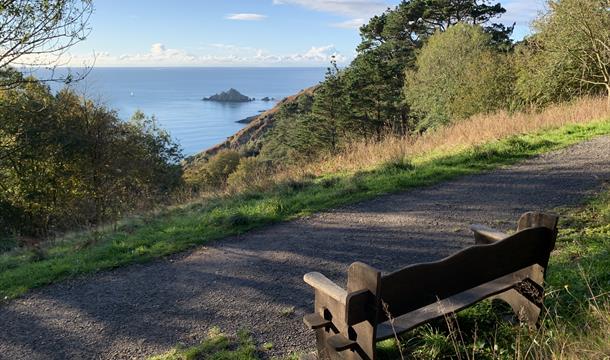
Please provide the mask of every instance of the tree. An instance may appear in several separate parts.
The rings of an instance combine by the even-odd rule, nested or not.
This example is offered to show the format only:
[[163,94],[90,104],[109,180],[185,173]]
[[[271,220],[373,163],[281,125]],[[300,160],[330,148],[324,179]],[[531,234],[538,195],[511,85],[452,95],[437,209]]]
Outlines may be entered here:
[[260,153],[262,159],[272,161],[274,165],[280,163],[282,164],[295,163],[312,158],[316,149],[309,144],[308,133],[308,125],[311,120],[311,113],[314,100],[314,96],[305,92],[294,101],[287,102],[281,105],[278,112],[275,117],[275,122],[272,129],[264,137]]
[[431,36],[437,31],[445,31],[450,27],[459,23],[465,23],[484,26],[485,31],[493,34],[494,39],[506,41],[512,32],[512,27],[506,27],[500,24],[490,23],[493,19],[507,11],[498,3],[492,5],[488,0],[403,0],[394,10],[390,10],[383,14],[372,18],[368,24],[364,25],[361,29],[362,42],[358,48],[359,52],[371,50],[390,43],[402,52],[410,53],[412,49],[418,48]]
[[11,89],[0,90],[0,193],[0,243],[7,232],[44,239],[57,232],[102,224],[115,219],[127,212],[147,208],[166,199],[181,183],[180,149],[163,130],[156,127],[153,119],[138,113],[130,122],[121,121],[115,112],[81,97],[69,90],[62,90],[56,95],[52,94],[49,87],[31,78]]
[[488,112],[508,106],[511,96],[514,82],[512,69],[506,55],[498,50],[493,44],[492,36],[477,25],[458,24],[443,32],[438,32],[430,38],[417,57],[416,70],[408,72],[405,87],[405,95],[414,112],[424,120],[419,126],[421,130],[469,117],[475,114]]
[[[9,88],[28,79],[20,76],[18,72],[12,71],[10,67],[50,67],[52,71],[46,81],[60,81],[69,82],[75,80],[74,75],[55,75],[54,69],[61,56],[72,46],[85,39],[89,32],[88,22],[92,11],[92,0],[0,0],[0,88]],[[76,78],[84,75],[80,74]]]
[[315,93],[311,116],[304,133],[306,140],[312,149],[316,149],[315,153],[320,153],[326,151],[332,153],[336,153],[341,145],[354,129],[349,126],[349,119],[347,105],[345,97],[346,92],[342,75],[339,70],[334,57],[331,61],[331,65],[327,70],[325,80],[318,88]]
[[578,95],[605,91],[608,97],[608,106],[610,106],[610,2],[606,0],[550,0],[548,4],[548,12],[535,21],[534,26],[536,33],[523,45],[518,88],[519,92],[526,102],[536,104],[565,100]]
[[378,48],[361,54],[353,61],[349,68],[344,71],[346,95],[349,111],[354,123],[357,124],[356,130],[360,130],[365,138],[372,138],[379,140],[386,131],[398,133],[404,133],[409,130],[408,123],[409,118],[408,107],[403,100],[402,87],[404,83],[404,70],[406,66],[404,58],[394,56],[392,50],[387,52],[388,48]]
[[509,38],[513,28],[490,22],[496,17],[504,13],[505,9],[499,3],[493,4],[488,1],[472,0],[412,0],[401,2],[396,8],[374,17],[360,29],[361,42],[357,49],[358,55],[347,71],[350,91],[349,95],[352,99],[350,106],[355,117],[371,122],[371,127],[378,136],[386,129],[400,133],[413,130],[416,125],[409,114],[410,105],[403,96],[403,89],[405,78],[405,70],[414,67],[417,50],[421,48],[432,35],[438,31],[442,32],[459,23],[469,23],[483,26],[484,31],[490,34],[493,45],[507,49],[511,43]]

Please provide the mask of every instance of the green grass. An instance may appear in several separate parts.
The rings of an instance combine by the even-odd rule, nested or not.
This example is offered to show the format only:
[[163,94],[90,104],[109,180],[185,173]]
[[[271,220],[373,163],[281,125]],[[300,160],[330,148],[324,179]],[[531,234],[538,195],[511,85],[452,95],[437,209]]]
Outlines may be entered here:
[[28,290],[68,278],[134,263],[148,261],[231,235],[242,233],[255,228],[304,216],[319,211],[375,197],[379,195],[433,184],[460,176],[478,173],[514,163],[526,158],[610,133],[610,120],[583,125],[573,125],[541,133],[514,137],[447,154],[432,154],[427,156],[384,165],[370,171],[336,175],[278,185],[272,190],[262,193],[248,193],[229,196],[221,196],[198,203],[165,210],[159,214],[137,218],[123,224],[115,231],[104,231],[94,241],[86,234],[55,242],[41,251],[18,250],[0,255],[0,299],[10,299],[23,294]]
[[207,338],[199,345],[192,347],[177,347],[164,354],[152,357],[148,360],[244,360],[258,360],[257,350],[253,340],[249,333],[244,331],[239,332],[236,339],[230,338],[226,335],[220,332],[219,328],[213,328],[209,333]]
[[[487,301],[460,312],[457,316],[441,320],[410,332],[402,337],[401,344],[404,358],[416,359],[610,359],[610,190],[591,199],[584,207],[573,209],[557,209],[561,216],[557,246],[552,255],[547,275],[545,309],[539,330],[511,324],[505,319],[513,314],[506,305]],[[401,353],[392,338],[377,345],[382,359],[399,359]]]

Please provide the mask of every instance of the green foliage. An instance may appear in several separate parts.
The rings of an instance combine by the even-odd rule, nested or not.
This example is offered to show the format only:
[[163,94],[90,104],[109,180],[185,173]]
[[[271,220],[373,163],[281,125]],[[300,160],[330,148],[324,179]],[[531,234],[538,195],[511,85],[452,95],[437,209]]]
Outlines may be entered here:
[[262,226],[303,216],[319,211],[393,192],[436,183],[460,176],[478,173],[516,162],[525,158],[591,138],[597,135],[610,133],[610,123],[606,121],[587,125],[572,126],[533,135],[523,135],[452,153],[437,155],[420,159],[411,159],[411,166],[382,166],[366,172],[337,174],[289,186],[281,183],[255,195],[247,194],[224,195],[210,198],[202,202],[167,210],[157,216],[133,220],[120,226],[114,231],[100,232],[97,241],[89,246],[81,246],[87,239],[80,236],[44,246],[45,258],[35,262],[30,253],[23,250],[0,254],[0,298],[18,296],[33,288],[73,276],[145,261],[187,249],[198,244],[240,233]]
[[188,348],[178,347],[162,355],[154,356],[148,360],[258,360],[259,358],[256,354],[256,347],[250,334],[245,331],[238,332],[237,339],[229,338],[215,327],[210,330],[207,338],[200,344],[196,346]]
[[303,97],[301,101],[291,108],[286,108],[278,128],[271,135],[271,146],[263,150],[263,154],[272,160],[284,162],[295,162],[310,161],[322,155],[336,153],[356,132],[350,119],[347,101],[345,94],[347,90],[343,75],[333,60],[327,71],[325,79],[314,91],[313,97]]
[[408,71],[405,87],[406,98],[413,112],[423,120],[417,126],[421,130],[447,124],[451,121],[465,119],[475,114],[491,112],[508,106],[512,91],[513,75],[510,62],[506,53],[500,52],[494,44],[492,37],[479,26],[458,24],[443,32],[438,32],[431,37],[418,55],[416,62],[416,70]]
[[312,149],[316,149],[315,152],[322,152],[336,153],[349,136],[348,133],[353,130],[350,125],[349,121],[347,104],[344,97],[346,90],[345,85],[334,59],[327,71],[325,80],[316,91],[311,113],[310,121],[307,122],[305,132],[310,134],[308,148]]
[[[397,7],[373,18],[359,30],[362,40],[357,49],[358,55],[349,67],[340,71],[333,60],[325,78],[307,104],[285,104],[276,117],[275,126],[263,141],[261,153],[264,158],[275,162],[296,163],[310,161],[324,155],[336,152],[355,139],[380,140],[388,133],[406,134],[417,129],[419,119],[410,113],[410,103],[404,97],[405,70],[413,68],[417,51],[436,31],[444,31],[460,23],[488,24],[480,30],[486,34],[486,42],[495,48],[512,48],[508,37],[513,30],[496,24],[490,24],[490,20],[506,11],[498,4],[490,5],[487,1],[414,0],[401,2]],[[509,63],[498,56],[484,64],[489,73],[494,66],[503,67],[502,77],[511,71],[505,67]],[[511,86],[495,86],[493,96],[494,101],[508,92]],[[489,100],[479,107],[490,108]],[[471,94],[471,98],[476,98],[480,93]]]
[[189,173],[186,176],[187,182],[192,186],[205,190],[220,190],[224,188],[230,175],[237,170],[240,160],[240,155],[237,151],[231,150],[224,150],[213,156],[204,164],[200,165],[193,169],[189,169]]
[[304,94],[295,102],[287,103],[281,106],[276,116],[276,121],[273,129],[265,138],[260,154],[262,159],[288,164],[300,162],[312,156],[317,150],[308,145],[310,137],[306,129],[310,120],[311,113],[314,100],[314,96],[309,94]]
[[69,90],[62,90],[56,95],[51,94],[50,89],[32,78],[15,88],[0,92],[0,116],[3,120],[0,125],[0,229],[3,234],[15,234],[22,238],[45,238],[58,232],[102,223],[114,219],[132,210],[149,206],[151,201],[158,201],[180,184],[181,169],[178,163],[181,157],[179,148],[165,132],[152,126],[152,121],[139,114],[130,122],[122,122],[114,112],[79,97]]
[[245,190],[254,191],[261,191],[269,184],[273,169],[272,164],[268,161],[264,161],[257,157],[243,157],[240,161],[235,171],[228,176],[227,183],[228,187],[233,191]]
[[548,103],[569,100],[579,95],[607,92],[610,102],[610,11],[607,0],[550,0],[548,4],[548,12],[542,16],[534,23],[535,33],[520,46],[517,59],[518,67],[518,75],[517,90],[524,103],[531,105],[543,105]]
[[401,90],[404,82],[404,70],[410,54],[406,58],[394,56],[394,50],[383,47],[360,53],[344,73],[347,92],[346,96],[348,107],[350,111],[349,115],[355,125],[353,129],[364,138],[379,140],[388,132],[404,134],[410,129],[408,107],[405,103]]
[[[361,28],[362,41],[358,48],[358,56],[347,70],[350,105],[353,116],[370,125],[368,134],[380,138],[385,131],[391,131],[403,134],[416,128],[416,120],[409,113],[410,102],[404,98],[402,90],[405,82],[405,70],[413,68],[416,57],[416,50],[422,47],[433,34],[438,31],[443,32],[460,23],[487,24],[495,17],[505,12],[499,3],[491,5],[486,1],[459,1],[441,0],[435,1],[414,0],[401,2],[397,7],[371,19],[369,23]],[[483,29],[490,34],[490,41],[499,46],[509,47],[510,41],[508,37],[513,29],[491,24]]]

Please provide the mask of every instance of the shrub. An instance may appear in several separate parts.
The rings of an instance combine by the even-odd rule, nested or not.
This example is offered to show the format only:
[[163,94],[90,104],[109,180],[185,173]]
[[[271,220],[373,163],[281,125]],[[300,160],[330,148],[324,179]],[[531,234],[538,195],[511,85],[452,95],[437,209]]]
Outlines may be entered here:
[[206,163],[197,170],[195,176],[195,184],[203,189],[210,190],[216,190],[224,188],[230,175],[235,172],[240,162],[240,156],[238,152],[233,150],[226,150],[220,152],[214,156]]
[[508,106],[513,89],[514,77],[508,56],[496,48],[491,35],[485,32],[482,27],[464,24],[459,24],[449,28],[446,32],[438,32],[431,37],[418,56],[416,61],[417,71],[408,70],[406,76],[405,95],[414,113],[422,119],[420,129],[430,128],[445,124],[453,120],[461,120],[480,113],[488,113]]
[[229,175],[227,182],[228,186],[231,191],[250,190],[259,191],[267,187],[271,181],[270,177],[271,177],[273,171],[273,167],[270,162],[253,157],[249,157],[241,159],[235,171]]

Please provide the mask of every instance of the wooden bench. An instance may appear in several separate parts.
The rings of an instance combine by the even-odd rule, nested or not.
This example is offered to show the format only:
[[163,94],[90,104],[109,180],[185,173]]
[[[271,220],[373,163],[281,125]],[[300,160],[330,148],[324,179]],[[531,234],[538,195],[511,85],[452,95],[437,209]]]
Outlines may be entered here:
[[307,273],[303,280],[315,289],[315,312],[304,317],[305,324],[315,331],[319,359],[375,359],[377,342],[405,332],[430,321],[465,308],[487,298],[496,298],[508,302],[520,320],[536,326],[541,309],[544,295],[543,281],[550,254],[554,247],[557,231],[557,216],[540,213],[526,213],[519,219],[517,232],[510,236],[486,227],[476,225],[472,227],[476,244],[440,261],[412,265],[392,273],[383,276],[379,270],[360,262],[353,263],[348,270],[347,290],[343,289],[318,272]]

